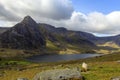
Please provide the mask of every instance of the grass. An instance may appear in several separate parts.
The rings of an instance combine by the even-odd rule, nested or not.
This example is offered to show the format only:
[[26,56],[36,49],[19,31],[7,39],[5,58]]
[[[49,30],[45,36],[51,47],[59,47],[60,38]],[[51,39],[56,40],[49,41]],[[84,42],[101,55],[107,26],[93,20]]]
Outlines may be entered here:
[[[84,72],[80,73],[85,77],[85,80],[111,80],[109,79],[116,76],[120,76],[120,63],[116,62],[119,60],[120,60],[120,53],[115,53],[117,54],[111,54],[98,57],[91,58],[79,60],[71,61],[62,62],[50,63],[35,63],[19,62],[20,61],[16,62],[22,65],[25,65],[21,67],[25,70],[19,71],[18,71],[15,69],[14,68],[10,70],[9,69],[5,69],[1,70],[4,71],[5,76],[0,77],[0,80],[16,80],[18,78],[24,77],[29,79],[30,80],[34,77],[36,73],[38,73],[42,71],[56,69],[60,69],[69,68],[73,69],[77,67],[79,67],[81,70],[81,66],[82,62],[86,62],[87,63],[89,67],[89,71],[88,72]],[[13,63],[14,61],[10,61],[11,64],[11,62]]]
[[13,65],[25,65],[30,64],[30,62],[24,61],[14,61],[10,60],[12,61],[0,61],[0,66]]
[[46,43],[47,49],[47,51],[59,51],[60,50],[55,44],[48,40],[47,41],[47,45]]
[[108,54],[113,53],[120,52],[120,46],[119,46],[116,44],[112,42],[107,42],[103,44],[99,44],[99,46],[98,44],[99,50],[96,50],[97,53],[101,53]]
[[0,57],[5,57],[3,58],[8,57],[14,57],[19,55],[19,57],[21,53],[22,55],[24,53],[23,50],[18,50],[12,49],[0,48]]
[[[49,40],[46,41],[47,43],[45,52],[49,54],[53,53],[51,54],[55,53],[60,54],[74,54],[87,53],[95,53],[91,48],[87,47],[87,49],[84,47],[80,47],[79,45],[66,43],[66,42],[57,43],[56,41],[56,43],[52,42]],[[58,46],[58,44],[59,44],[59,45]]]
[[[42,71],[54,69],[62,69],[69,68],[73,69],[77,67],[79,67],[81,70],[81,65],[84,61],[85,62],[87,63],[89,67],[89,71],[87,72],[81,72],[81,73],[85,78],[85,80],[111,80],[109,79],[116,76],[120,76],[120,63],[116,62],[119,60],[120,60],[120,54],[119,52],[113,53],[115,54],[110,54],[98,57],[84,59],[80,60],[70,61],[63,62],[49,63],[31,63],[24,60],[23,61],[23,57],[21,61],[21,57],[19,60],[19,57],[27,56],[38,53],[37,51],[28,51],[20,50],[6,49],[2,49],[1,47],[0,52],[0,57],[4,57],[0,59],[0,74],[2,74],[4,75],[0,77],[0,80],[16,80],[18,78],[22,78],[24,77],[30,79],[28,80],[32,80],[34,76],[38,73]],[[62,48],[61,48],[57,46],[53,43],[49,41],[47,41],[47,46],[46,50],[49,52],[60,52]],[[66,46],[67,48],[66,52],[64,51],[61,53],[68,53],[68,51],[71,52],[76,53],[73,51],[76,51],[81,52],[85,50],[83,49],[79,49],[78,46],[71,45],[67,44]],[[104,54],[104,51],[103,52]]]
[[90,71],[86,72],[87,73],[82,73],[83,76],[85,76],[86,80],[109,80],[113,77],[118,76],[120,76],[120,63],[114,62],[94,62],[94,65],[93,63],[89,63],[89,65]]
[[2,48],[0,48],[0,58],[13,58],[11,59],[16,58],[21,58],[30,56],[35,54],[39,52],[35,52],[38,50],[34,51],[36,50],[28,50],[16,49]]

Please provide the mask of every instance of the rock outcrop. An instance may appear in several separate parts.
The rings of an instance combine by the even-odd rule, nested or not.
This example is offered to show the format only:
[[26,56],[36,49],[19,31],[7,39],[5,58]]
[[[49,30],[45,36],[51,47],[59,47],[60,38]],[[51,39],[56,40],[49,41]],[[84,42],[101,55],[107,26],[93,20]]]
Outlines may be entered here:
[[89,48],[87,47],[92,47],[92,49],[98,47],[96,45],[84,37],[84,36],[88,35],[88,33],[77,31],[67,30],[66,28],[62,27],[57,28],[51,25],[45,24],[40,23],[39,26],[40,30],[47,39],[53,42],[63,43],[64,42],[63,46],[64,45],[70,44],[74,45],[74,44],[79,46],[80,47]]
[[79,71],[75,70],[67,69],[57,69],[55,70],[50,70],[43,72],[39,73],[35,76],[33,80],[83,80],[81,75]]
[[120,80],[120,76],[118,77],[111,78],[111,80]]
[[1,34],[0,39],[0,47],[4,48],[8,48],[21,49],[37,49],[45,46],[46,44],[46,42],[43,36],[39,30],[38,28],[38,24],[29,16],[26,16],[23,21],[17,24],[13,27]]
[[16,80],[29,80],[26,78],[19,78]]

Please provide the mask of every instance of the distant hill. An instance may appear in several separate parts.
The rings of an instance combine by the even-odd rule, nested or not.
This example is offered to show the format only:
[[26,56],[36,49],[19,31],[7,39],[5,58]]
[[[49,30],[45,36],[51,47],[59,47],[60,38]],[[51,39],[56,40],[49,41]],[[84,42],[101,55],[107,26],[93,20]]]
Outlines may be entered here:
[[86,35],[88,36],[84,36],[84,37],[97,45],[98,44],[104,44],[108,42],[110,42],[114,43],[119,46],[120,46],[120,35],[113,36],[103,37],[99,37],[92,35]]

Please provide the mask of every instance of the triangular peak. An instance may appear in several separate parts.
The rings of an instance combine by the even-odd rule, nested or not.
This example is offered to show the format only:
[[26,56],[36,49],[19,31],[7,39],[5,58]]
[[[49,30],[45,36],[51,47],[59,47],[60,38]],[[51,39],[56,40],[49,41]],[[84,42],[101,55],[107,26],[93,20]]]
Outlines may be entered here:
[[22,21],[22,23],[36,23],[34,19],[30,16],[28,15],[27,17],[26,15]]

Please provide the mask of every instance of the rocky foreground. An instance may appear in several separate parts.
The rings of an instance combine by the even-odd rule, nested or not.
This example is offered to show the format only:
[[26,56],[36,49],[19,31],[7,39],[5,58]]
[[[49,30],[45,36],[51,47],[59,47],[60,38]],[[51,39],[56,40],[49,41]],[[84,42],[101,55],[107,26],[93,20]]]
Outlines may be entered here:
[[67,69],[58,69],[54,70],[50,70],[39,73],[32,79],[35,80],[74,80],[72,79],[82,80],[82,77],[79,71],[75,70]]

